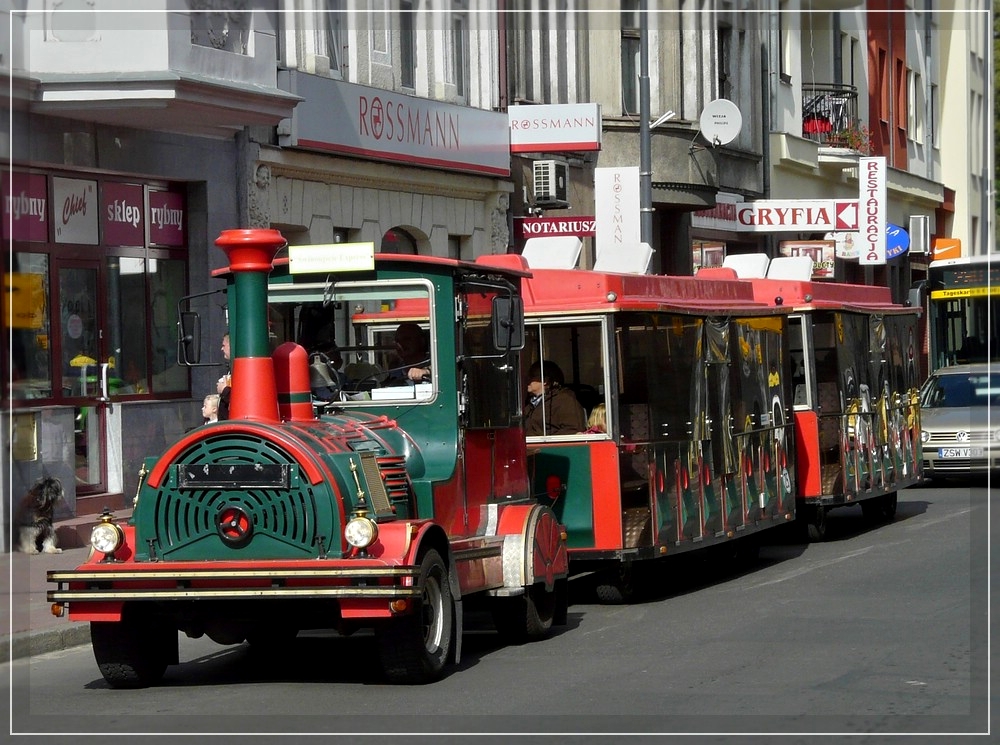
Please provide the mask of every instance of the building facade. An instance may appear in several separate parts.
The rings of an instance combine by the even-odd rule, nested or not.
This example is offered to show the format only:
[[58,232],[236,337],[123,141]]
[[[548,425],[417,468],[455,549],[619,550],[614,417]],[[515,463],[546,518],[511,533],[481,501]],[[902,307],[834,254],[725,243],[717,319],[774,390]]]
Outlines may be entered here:
[[[393,0],[378,8],[345,0],[280,0],[264,11],[229,3],[147,0],[133,13],[107,13],[88,3],[80,13],[57,14],[39,0],[12,14],[12,35],[2,57],[12,93],[4,182],[4,236],[14,248],[5,261],[5,339],[14,353],[3,363],[4,431],[12,478],[3,482],[2,503],[9,507],[42,475],[59,475],[67,493],[61,517],[130,506],[143,460],[200,421],[200,402],[225,368],[219,347],[227,311],[211,275],[225,260],[212,243],[221,230],[234,227],[277,227],[293,245],[370,241],[378,250],[463,258],[522,250],[527,220],[553,217],[584,246],[575,265],[594,265],[602,173],[639,167],[648,132],[652,272],[688,273],[733,253],[779,253],[787,241],[846,241],[821,231],[766,232],[748,229],[735,218],[737,205],[772,199],[850,200],[858,196],[858,157],[865,151],[888,158],[888,220],[933,240],[959,235],[968,247],[984,243],[985,161],[951,131],[970,132],[960,109],[980,107],[987,79],[970,22],[942,18],[932,4],[877,6],[844,0],[566,0],[559,4],[528,0],[488,3]],[[510,106],[596,106],[598,147],[512,150]],[[912,256],[863,270],[842,246],[831,261],[837,277],[890,285],[901,294],[914,277]],[[200,367],[176,366],[176,312],[183,303],[205,317]],[[561,198],[540,200],[539,163],[564,166]],[[639,123],[647,84],[649,127]],[[714,113],[738,112],[721,128]]]

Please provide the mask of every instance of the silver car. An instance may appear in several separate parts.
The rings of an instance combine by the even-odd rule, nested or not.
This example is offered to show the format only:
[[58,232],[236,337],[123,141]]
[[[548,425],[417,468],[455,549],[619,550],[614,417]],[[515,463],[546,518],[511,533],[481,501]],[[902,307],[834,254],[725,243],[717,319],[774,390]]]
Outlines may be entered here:
[[1000,372],[994,370],[995,366],[983,363],[951,366],[937,370],[926,380],[920,391],[923,468],[925,477],[967,476],[1000,469]]

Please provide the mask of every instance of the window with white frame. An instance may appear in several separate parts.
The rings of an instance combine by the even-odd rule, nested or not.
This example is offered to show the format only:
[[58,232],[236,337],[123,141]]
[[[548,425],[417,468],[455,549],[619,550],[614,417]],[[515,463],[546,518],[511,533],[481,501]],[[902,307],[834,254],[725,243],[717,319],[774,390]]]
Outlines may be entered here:
[[372,61],[381,64],[388,64],[390,55],[389,38],[389,26],[386,12],[387,0],[373,0],[369,15],[370,40],[372,56]]
[[939,140],[938,123],[940,120],[940,114],[939,110],[940,100],[938,86],[932,83],[929,87],[929,94],[927,132],[927,138],[932,147],[937,148],[940,146]]
[[468,73],[469,17],[466,9],[462,7],[465,3],[456,3],[456,13],[452,17],[451,25],[452,37],[452,63],[451,76],[449,81],[455,85],[456,95],[459,99],[465,100],[468,96]]
[[640,45],[640,24],[638,4],[638,0],[622,0],[621,21],[621,74],[622,96],[622,115],[633,115],[638,114],[640,109],[638,80],[640,69],[639,63]]
[[417,10],[415,0],[401,0],[400,5],[400,82],[402,87],[406,89],[414,89],[416,72],[416,34],[415,23]]
[[322,12],[322,27],[325,39],[326,51],[329,62],[331,75],[335,77],[343,77],[343,65],[346,54],[347,34],[345,33],[346,19],[345,0],[327,0],[327,9]]
[[924,114],[925,100],[922,77],[919,73],[913,70],[908,70],[907,83],[909,93],[907,101],[908,109],[907,129],[912,140],[918,144],[923,144],[925,133],[925,118]]

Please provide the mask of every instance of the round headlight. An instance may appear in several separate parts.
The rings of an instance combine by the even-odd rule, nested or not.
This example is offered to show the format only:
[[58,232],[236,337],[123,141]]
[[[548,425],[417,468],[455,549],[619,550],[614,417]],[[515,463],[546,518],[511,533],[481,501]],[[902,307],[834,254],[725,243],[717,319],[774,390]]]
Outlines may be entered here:
[[107,554],[113,554],[122,544],[124,537],[122,530],[118,525],[111,523],[101,523],[93,528],[91,535],[91,544],[96,551]]
[[367,547],[374,542],[378,534],[378,528],[375,522],[366,517],[354,517],[346,525],[344,529],[344,535],[347,542],[352,546],[356,548],[362,549]]
[[921,441],[922,443],[926,443],[929,441],[930,437],[930,433],[926,430],[922,430],[921,433]]

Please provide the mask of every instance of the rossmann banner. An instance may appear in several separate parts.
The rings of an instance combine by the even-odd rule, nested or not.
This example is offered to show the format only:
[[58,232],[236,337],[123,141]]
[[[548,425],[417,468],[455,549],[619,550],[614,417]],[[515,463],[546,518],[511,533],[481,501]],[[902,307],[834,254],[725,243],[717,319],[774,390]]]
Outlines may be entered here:
[[279,76],[279,85],[304,99],[295,107],[287,132],[279,135],[279,144],[393,162],[502,177],[510,175],[510,157],[507,114],[451,104],[293,71],[283,71]]
[[859,265],[884,265],[886,261],[886,247],[887,239],[886,230],[887,166],[885,157],[859,157],[859,208],[858,231],[860,238]]
[[601,147],[601,116],[599,103],[584,103],[580,104],[566,104],[512,105],[508,107],[508,115],[510,134],[510,152],[515,153],[585,151],[599,151]]

